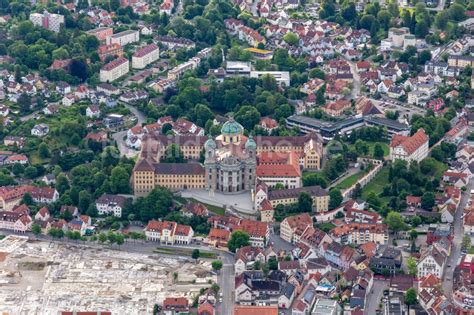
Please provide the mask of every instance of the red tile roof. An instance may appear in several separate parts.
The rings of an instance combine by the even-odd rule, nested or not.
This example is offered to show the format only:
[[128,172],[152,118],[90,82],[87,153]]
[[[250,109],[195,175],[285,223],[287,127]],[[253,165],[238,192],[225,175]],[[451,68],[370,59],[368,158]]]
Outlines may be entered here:
[[103,66],[101,70],[110,71],[118,67],[127,62],[129,60],[123,57],[120,57],[115,60],[114,60]]
[[410,155],[416,151],[420,147],[425,143],[429,141],[428,137],[424,130],[421,128],[411,137],[399,135],[394,135],[391,141],[390,146],[393,148],[400,146],[402,146],[406,153]]
[[133,55],[135,57],[143,57],[148,54],[160,48],[155,44],[151,44],[146,46],[136,51]]

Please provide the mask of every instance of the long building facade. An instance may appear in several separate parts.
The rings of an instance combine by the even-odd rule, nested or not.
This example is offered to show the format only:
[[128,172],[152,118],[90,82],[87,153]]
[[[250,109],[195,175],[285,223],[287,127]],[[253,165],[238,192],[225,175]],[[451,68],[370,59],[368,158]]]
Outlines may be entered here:
[[[242,126],[231,118],[223,125],[220,135],[214,138],[209,138],[205,136],[170,136],[160,135],[154,132],[147,133],[142,140],[142,151],[133,171],[131,182],[134,188],[135,195],[140,196],[146,195],[157,186],[166,187],[173,190],[188,189],[200,189],[228,194],[233,194],[255,190],[257,180],[272,182],[281,180],[282,174],[271,175],[268,171],[263,178],[259,167],[268,167],[259,163],[259,155],[265,153],[266,161],[270,159],[277,164],[285,152],[298,159],[297,168],[319,169],[323,153],[322,141],[317,134],[311,134],[294,137],[246,137]],[[160,163],[167,153],[172,145],[177,145],[185,158],[189,160],[188,163]],[[282,181],[286,188],[295,188],[300,186],[293,186]],[[282,169],[288,168],[287,162],[281,162]],[[272,152],[276,158],[268,157]],[[274,169],[278,169],[280,165],[275,165]]]

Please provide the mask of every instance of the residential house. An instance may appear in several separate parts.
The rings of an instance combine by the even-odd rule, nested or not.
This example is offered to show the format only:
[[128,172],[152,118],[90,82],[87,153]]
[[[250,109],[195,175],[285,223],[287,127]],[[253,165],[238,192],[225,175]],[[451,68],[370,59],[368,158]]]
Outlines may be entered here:
[[117,217],[121,217],[123,208],[128,198],[118,195],[103,194],[102,196],[97,199],[96,203],[96,207],[99,215],[112,215]]
[[47,135],[49,133],[49,129],[48,125],[42,123],[42,124],[35,125],[31,130],[31,134],[34,136],[42,137]]

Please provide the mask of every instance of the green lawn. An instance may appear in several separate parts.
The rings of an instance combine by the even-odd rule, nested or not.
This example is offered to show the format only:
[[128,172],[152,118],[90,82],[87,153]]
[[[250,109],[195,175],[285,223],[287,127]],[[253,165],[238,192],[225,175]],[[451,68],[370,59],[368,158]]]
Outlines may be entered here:
[[373,180],[368,183],[362,190],[362,199],[366,199],[369,193],[373,192],[378,196],[382,193],[384,186],[388,184],[389,173],[389,169],[386,165],[386,167],[383,167]]
[[221,215],[225,215],[225,209],[223,208],[211,205],[201,202],[193,198],[189,198],[191,199],[186,199],[189,201],[195,203],[200,203],[207,207],[208,210],[216,214]]
[[348,177],[343,180],[334,187],[341,190],[347,189],[356,183],[359,179],[363,177],[366,173],[365,171],[361,171]]

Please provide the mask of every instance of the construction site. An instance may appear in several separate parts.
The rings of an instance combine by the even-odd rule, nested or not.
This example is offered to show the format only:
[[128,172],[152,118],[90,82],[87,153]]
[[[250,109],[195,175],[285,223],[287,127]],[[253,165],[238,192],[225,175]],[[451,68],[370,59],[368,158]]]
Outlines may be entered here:
[[113,314],[151,314],[154,304],[161,304],[166,297],[186,297],[191,302],[201,289],[210,287],[210,283],[216,282],[216,277],[211,271],[211,262],[207,261],[196,262],[192,259],[153,254],[134,253],[105,248],[94,248],[81,245],[56,243],[30,240],[26,237],[9,235],[0,241],[0,305],[0,314],[57,314],[63,311],[109,311]]

